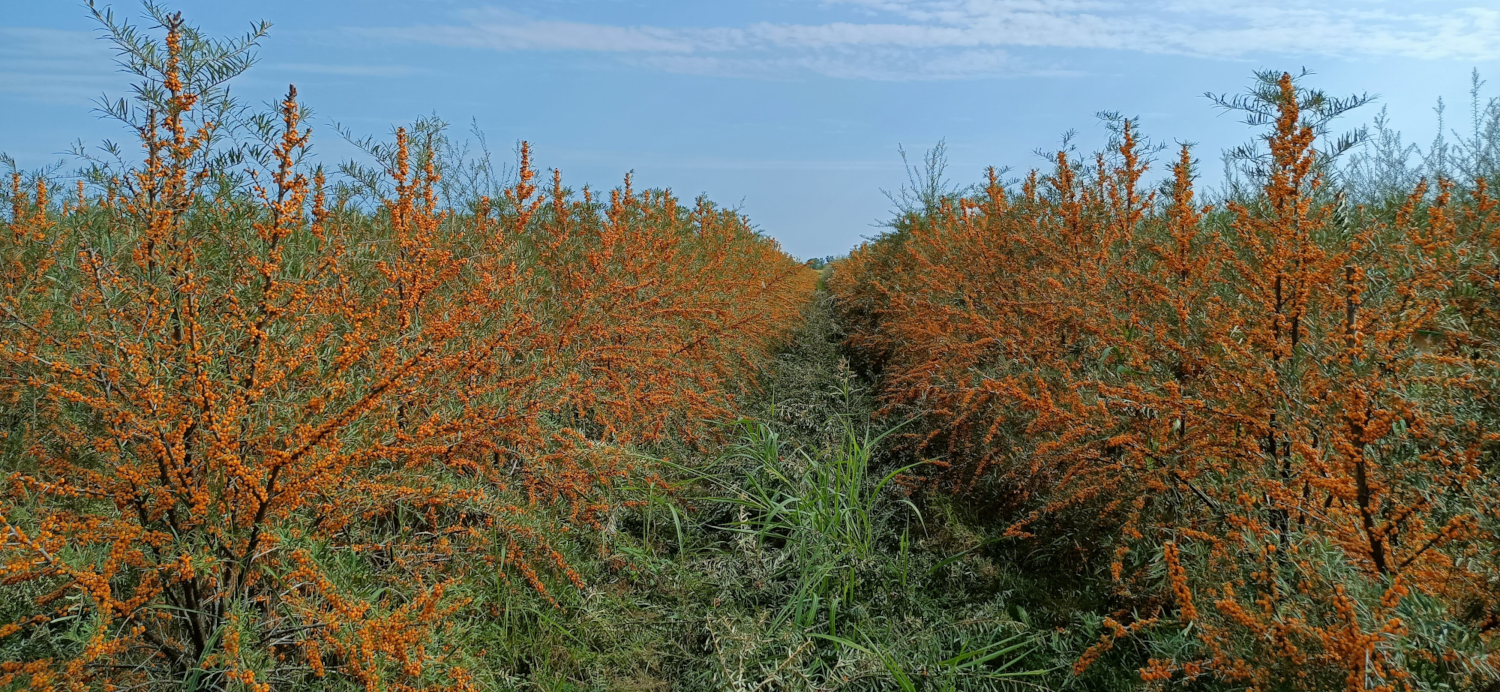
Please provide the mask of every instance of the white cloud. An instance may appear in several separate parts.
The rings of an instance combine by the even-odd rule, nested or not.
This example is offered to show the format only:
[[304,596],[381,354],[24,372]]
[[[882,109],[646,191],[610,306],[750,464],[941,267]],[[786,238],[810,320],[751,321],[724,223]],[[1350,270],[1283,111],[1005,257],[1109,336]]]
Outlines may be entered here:
[[755,24],[744,27],[673,29],[654,27],[630,27],[537,20],[492,10],[464,14],[470,24],[356,29],[354,33],[375,39],[507,51],[581,51],[619,54],[628,63],[672,72],[777,79],[812,74],[842,78],[890,80],[943,79],[1034,71],[1003,50],[971,37],[967,40],[952,28],[891,24],[885,25],[835,24],[819,25]]
[[[373,40],[503,51],[562,51],[607,53],[629,64],[675,72],[780,79],[812,74],[847,79],[932,80],[1066,72],[1029,59],[1033,48],[1108,50],[1226,59],[1266,56],[1402,57],[1407,59],[1481,61],[1500,59],[1500,10],[1469,0],[1454,2],[1427,0],[1086,0],[804,0],[847,10],[845,21],[804,24],[765,22],[734,26],[688,28],[553,20],[495,8],[459,10],[448,21],[401,27],[349,29],[351,33]],[[129,81],[114,68],[110,49],[95,33],[0,27],[0,91],[40,100],[76,102],[125,88]],[[399,65],[271,64],[271,69],[356,77],[388,77],[415,74],[417,70]]]
[[809,73],[833,78],[884,81],[930,81],[972,78],[978,76],[1014,74],[1071,74],[1064,71],[1034,67],[1004,51],[992,49],[921,51],[883,49],[876,51],[823,51],[784,56],[767,55],[757,56],[687,55],[648,55],[627,57],[627,63],[675,73],[778,80],[795,78]]
[[309,63],[272,63],[263,66],[269,69],[300,74],[319,74],[339,76],[366,77],[395,77],[422,74],[424,70],[412,67],[399,65],[360,65]]
[[514,23],[479,23],[463,26],[430,25],[405,28],[395,31],[374,31],[375,35],[395,35],[409,41],[501,50],[575,50],[617,52],[692,52],[695,46],[690,40],[665,29],[623,27],[567,22],[525,21]]
[[[119,97],[130,93],[132,77],[123,72],[112,45],[95,32],[17,27],[0,27],[0,93],[13,94],[33,102],[76,104],[88,103],[102,96]],[[310,63],[271,63],[263,66],[268,69],[299,74],[316,74],[357,77],[392,77],[418,74],[422,71],[408,66]]]
[[843,5],[866,20],[810,24],[764,22],[740,26],[693,28],[613,25],[539,19],[499,9],[460,11],[457,23],[356,31],[388,40],[510,51],[573,51],[613,53],[632,64],[679,72],[783,78],[808,73],[856,79],[942,79],[1039,73],[1037,66],[1018,57],[1018,51],[1035,48],[1100,49],[1224,59],[1270,56],[1393,57],[1477,61],[1500,59],[1500,10],[1474,5],[1373,0],[1318,2],[1286,0],[817,0],[825,5]]
[[93,33],[49,29],[0,27],[0,93],[15,94],[36,101],[63,103],[84,103],[106,92],[117,93],[128,88],[129,80],[118,71],[112,50]]
[[966,40],[978,35],[985,45],[1042,46],[1065,48],[1107,48],[1208,57],[1241,57],[1260,53],[1350,56],[1384,55],[1422,59],[1492,60],[1500,57],[1500,10],[1478,4],[1367,0],[1357,2],[1264,0],[826,0],[903,18],[918,26],[958,29]]
[[352,29],[357,34],[389,41],[411,42],[512,51],[527,50],[569,50],[607,52],[683,53],[732,50],[747,47],[746,31],[735,28],[675,29],[645,26],[618,26],[565,21],[539,20],[493,7],[458,12],[462,24],[426,24],[409,27]]

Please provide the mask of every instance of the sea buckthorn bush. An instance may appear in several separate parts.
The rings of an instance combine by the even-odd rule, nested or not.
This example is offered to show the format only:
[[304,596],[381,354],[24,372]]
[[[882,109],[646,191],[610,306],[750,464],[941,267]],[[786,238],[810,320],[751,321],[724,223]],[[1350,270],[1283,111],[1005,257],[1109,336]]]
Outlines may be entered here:
[[775,348],[798,322],[817,276],[738,216],[704,201],[686,207],[666,191],[613,190],[606,201],[565,189],[558,174],[544,193],[524,144],[514,182],[495,198],[472,195],[468,205],[448,205],[433,137],[400,130],[382,150],[382,198],[367,207],[330,198],[324,171],[308,164],[309,131],[294,87],[271,117],[237,124],[222,82],[246,69],[253,40],[216,42],[153,7],[166,36],[161,40],[104,16],[139,84],[136,100],[109,107],[138,134],[140,159],[95,166],[62,196],[50,177],[13,175],[0,234],[0,420],[4,420],[0,577],[14,619],[0,627],[0,687],[118,689],[172,685],[198,689],[273,689],[339,683],[372,689],[471,688],[475,680],[446,636],[470,605],[471,582],[498,579],[541,594],[583,583],[556,545],[565,535],[597,529],[620,479],[654,473],[638,464],[637,445],[711,439]]
[[1194,682],[1231,689],[1473,689],[1496,685],[1500,620],[1500,481],[1497,477],[1493,321],[1496,204],[1483,178],[1423,180],[1385,204],[1353,204],[1335,182],[1339,171],[1316,146],[1315,97],[1284,74],[1267,79],[1264,148],[1249,172],[1253,188],[1205,206],[1195,192],[1193,155],[1184,146],[1159,188],[1141,183],[1149,165],[1135,122],[1123,121],[1111,150],[1083,164],[1062,151],[1051,170],[1007,187],[995,174],[974,194],[945,196],[836,264],[829,285],[851,329],[850,343],[878,373],[886,415],[918,418],[907,447],[948,466],[928,488],[967,501],[1003,542],[1087,575],[1102,597],[1103,637],[1076,660],[1077,675],[1123,646],[1147,687],[1172,688]]

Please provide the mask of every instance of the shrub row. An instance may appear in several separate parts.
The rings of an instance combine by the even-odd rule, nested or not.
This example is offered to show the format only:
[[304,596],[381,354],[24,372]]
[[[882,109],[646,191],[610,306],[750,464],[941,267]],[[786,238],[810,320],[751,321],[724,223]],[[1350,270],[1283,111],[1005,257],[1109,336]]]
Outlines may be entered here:
[[566,190],[557,174],[542,192],[524,145],[515,182],[496,198],[476,197],[468,207],[439,204],[442,179],[434,140],[401,132],[383,151],[385,197],[369,208],[329,201],[323,173],[304,164],[310,137],[292,89],[259,148],[235,148],[223,112],[224,51],[170,17],[165,44],[128,44],[147,80],[137,92],[141,162],[95,171],[60,199],[47,178],[12,179],[10,214],[0,224],[0,408],[6,475],[0,507],[0,575],[14,620],[0,628],[0,687],[121,688],[174,681],[189,688],[283,689],[329,676],[372,689],[468,686],[470,679],[439,636],[467,600],[451,594],[498,577],[546,594],[549,584],[580,581],[554,545],[567,533],[596,527],[618,480],[637,473],[633,448],[667,440],[705,440],[800,317],[817,276],[749,227],[743,217],[704,202],[684,207],[668,192],[617,189],[604,200]]
[[994,174],[977,194],[942,197],[904,217],[899,228],[836,263],[829,285],[852,332],[850,343],[879,375],[886,414],[919,419],[908,448],[949,465],[930,488],[964,497],[1006,539],[1087,574],[1109,604],[1106,636],[1075,664],[1079,674],[1107,650],[1130,641],[1142,679],[1159,689],[1195,681],[1237,689],[1472,689],[1496,684],[1500,652],[1500,482],[1496,451],[1496,308],[1500,306],[1500,213],[1484,179],[1424,181],[1389,204],[1355,205],[1329,179],[1336,171],[1317,148],[1314,104],[1288,74],[1270,82],[1265,148],[1250,174],[1258,189],[1206,207],[1195,197],[1193,159],[1184,146],[1168,180],[1154,190],[1140,184],[1148,166],[1133,123],[1125,121],[1110,151],[1083,165],[1063,152],[1052,170],[1007,187]]

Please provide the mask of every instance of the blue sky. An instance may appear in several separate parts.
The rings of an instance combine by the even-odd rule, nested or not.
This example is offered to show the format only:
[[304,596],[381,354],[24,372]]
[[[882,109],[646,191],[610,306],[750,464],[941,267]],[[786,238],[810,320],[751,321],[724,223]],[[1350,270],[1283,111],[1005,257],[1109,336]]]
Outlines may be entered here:
[[[529,0],[299,0],[175,0],[189,21],[219,35],[239,32],[261,18],[274,24],[256,66],[234,89],[254,104],[271,100],[291,81],[316,112],[315,148],[327,163],[354,155],[329,127],[336,122],[363,134],[386,134],[393,125],[435,112],[464,131],[472,118],[503,155],[521,138],[533,142],[541,166],[560,168],[570,185],[614,186],[632,168],[640,186],[667,187],[688,198],[701,193],[742,210],[791,252],[803,257],[843,253],[889,214],[883,193],[904,181],[897,145],[917,153],[946,137],[955,180],[975,182],[987,164],[1022,170],[1041,164],[1035,151],[1056,146],[1063,131],[1078,129],[1080,148],[1094,148],[1104,139],[1094,113],[1108,109],[1139,117],[1146,132],[1161,141],[1194,141],[1212,179],[1219,151],[1245,139],[1249,132],[1231,117],[1218,115],[1202,93],[1241,90],[1255,68],[1313,69],[1312,84],[1337,93],[1373,91],[1408,138],[1427,142],[1436,131],[1432,107],[1440,95],[1450,104],[1450,126],[1465,112],[1470,69],[1500,79],[1500,3],[1474,0],[1330,0],[1318,2],[1223,0]],[[0,0],[0,149],[28,168],[52,162],[77,139],[90,143],[124,134],[91,112],[100,94],[124,95],[125,85],[83,4],[69,0]],[[122,14],[140,15],[135,2],[96,0]],[[1369,107],[1350,123],[1374,117]]]

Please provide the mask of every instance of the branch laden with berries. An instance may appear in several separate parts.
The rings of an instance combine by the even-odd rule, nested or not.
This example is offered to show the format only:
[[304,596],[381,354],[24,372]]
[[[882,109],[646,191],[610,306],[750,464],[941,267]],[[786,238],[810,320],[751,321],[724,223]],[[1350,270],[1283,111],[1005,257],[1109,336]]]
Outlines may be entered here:
[[1123,122],[1113,151],[1082,167],[1061,152],[1050,175],[1033,174],[1014,192],[992,179],[984,195],[950,200],[907,231],[862,248],[837,267],[830,285],[857,328],[850,341],[880,367],[887,410],[923,416],[926,431],[910,436],[914,449],[951,465],[939,486],[997,507],[1003,535],[1022,542],[1072,536],[1085,564],[1104,566],[1116,606],[1112,632],[1079,662],[1078,672],[1123,637],[1147,637],[1159,650],[1141,674],[1157,684],[1208,677],[1257,689],[1416,689],[1429,682],[1461,686],[1493,679],[1497,659],[1497,487],[1492,387],[1495,354],[1482,301],[1496,249],[1493,207],[1484,181],[1422,183],[1397,209],[1349,209],[1328,186],[1312,125],[1300,110],[1307,100],[1290,75],[1277,75],[1258,194],[1206,208],[1195,201],[1192,156],[1184,146],[1168,180],[1155,192],[1137,189],[1146,167],[1133,122]]
[[[0,415],[5,419],[5,496],[0,502],[0,574],[7,585],[30,585],[35,615],[0,629],[26,656],[0,664],[0,684],[87,690],[177,681],[209,688],[272,689],[333,675],[373,689],[467,688],[472,680],[436,635],[461,623],[467,598],[449,595],[462,580],[495,574],[541,592],[580,580],[555,545],[567,531],[595,528],[617,480],[639,473],[630,445],[709,435],[800,315],[815,276],[736,216],[704,202],[688,211],[666,192],[615,191],[610,204],[572,197],[555,176],[551,196],[538,196],[526,148],[514,187],[470,211],[441,208],[432,146],[398,130],[386,173],[392,193],[371,211],[326,202],[324,172],[303,166],[310,138],[294,87],[278,106],[278,128],[262,147],[229,151],[221,109],[200,113],[206,89],[223,81],[225,46],[205,40],[174,15],[156,13],[166,38],[156,45],[130,26],[111,24],[152,80],[140,89],[139,164],[92,171],[99,187],[54,200],[47,180],[12,179],[10,216],[0,233],[5,281],[0,299]],[[263,154],[243,175],[227,167],[249,150]]]

